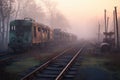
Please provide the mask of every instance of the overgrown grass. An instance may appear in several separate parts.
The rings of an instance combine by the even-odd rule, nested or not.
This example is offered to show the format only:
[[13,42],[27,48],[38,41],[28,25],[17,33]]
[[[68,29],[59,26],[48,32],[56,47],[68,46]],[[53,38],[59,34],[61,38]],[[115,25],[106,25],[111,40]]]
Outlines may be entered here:
[[58,54],[56,53],[53,54],[47,53],[43,54],[35,54],[31,57],[23,58],[22,60],[15,62],[14,62],[10,65],[6,67],[5,71],[7,74],[7,80],[16,80],[17,79],[19,74],[29,69],[34,66],[41,64],[47,61],[54,56]]
[[107,59],[103,59],[91,57],[89,57],[85,58],[85,59],[81,64],[81,66],[94,66],[103,67],[104,63],[108,60]]
[[15,62],[12,64],[6,67],[6,72],[13,73],[17,73],[22,72],[27,69],[31,67],[39,64],[39,61],[34,58],[27,58],[22,60],[21,60],[17,62]]

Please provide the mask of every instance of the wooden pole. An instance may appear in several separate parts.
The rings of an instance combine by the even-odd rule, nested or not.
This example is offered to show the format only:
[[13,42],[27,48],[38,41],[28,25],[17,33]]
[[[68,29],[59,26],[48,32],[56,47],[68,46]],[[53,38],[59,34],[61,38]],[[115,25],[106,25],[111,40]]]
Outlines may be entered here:
[[118,25],[117,12],[117,7],[115,7],[115,16],[116,28],[116,32],[117,44],[117,48],[119,48],[119,30],[118,32],[119,28],[118,30]]
[[[106,8],[104,11],[104,15],[105,27],[105,33],[107,32],[106,20]],[[105,34],[105,40],[107,37],[107,35]]]
[[107,21],[106,28],[106,32],[108,32],[109,21],[109,17],[107,17]]
[[117,46],[117,42],[116,33],[116,27],[115,22],[116,24],[115,17],[115,10],[113,10],[113,23],[114,29],[113,27],[114,31],[114,41],[115,45],[114,43],[115,47]]
[[98,23],[98,43],[100,40],[100,23]]
[[105,33],[107,31],[106,22],[106,9],[104,10],[104,14],[105,26]]

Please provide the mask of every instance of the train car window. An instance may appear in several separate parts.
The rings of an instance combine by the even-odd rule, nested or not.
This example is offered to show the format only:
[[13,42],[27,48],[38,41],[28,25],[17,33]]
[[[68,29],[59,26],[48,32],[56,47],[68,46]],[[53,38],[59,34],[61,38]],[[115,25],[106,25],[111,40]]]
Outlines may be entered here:
[[47,29],[45,29],[46,34],[47,33]]
[[34,25],[34,37],[36,37],[36,27]]
[[45,32],[45,29],[43,29],[43,32]]
[[43,28],[43,31],[44,33],[48,31],[47,30]]
[[14,30],[14,26],[12,26],[12,30]]
[[39,26],[38,29],[39,33],[41,30],[41,28]]
[[11,25],[10,30],[13,30],[13,26],[12,27]]
[[13,30],[16,30],[16,26],[12,27],[15,29]]
[[42,34],[44,32],[44,28],[42,28]]
[[50,32],[48,32],[48,39],[50,39]]
[[10,29],[11,30],[13,31],[16,30],[16,26],[11,26]]

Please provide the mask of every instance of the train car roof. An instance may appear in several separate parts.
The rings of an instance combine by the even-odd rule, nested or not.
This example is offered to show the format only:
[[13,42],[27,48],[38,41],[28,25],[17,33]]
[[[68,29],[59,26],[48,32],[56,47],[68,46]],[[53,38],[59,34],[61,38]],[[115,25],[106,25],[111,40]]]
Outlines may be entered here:
[[10,25],[14,25],[25,24],[29,25],[28,24],[30,25],[33,24],[37,25],[41,25],[41,27],[45,28],[50,30],[50,27],[42,23],[35,22],[35,20],[29,19],[31,20],[25,19],[16,19],[18,20],[14,20],[10,22]]
[[42,23],[34,22],[35,25],[41,25],[39,26],[47,29],[50,29],[50,27]]
[[14,20],[10,22],[10,25],[15,25],[24,24],[22,23],[27,24],[32,24],[32,21],[28,20]]

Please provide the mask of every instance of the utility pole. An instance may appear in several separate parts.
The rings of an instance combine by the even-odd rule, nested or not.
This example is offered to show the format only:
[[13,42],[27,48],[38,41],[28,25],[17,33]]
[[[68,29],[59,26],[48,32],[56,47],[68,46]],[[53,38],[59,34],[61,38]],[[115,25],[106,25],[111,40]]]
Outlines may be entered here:
[[115,35],[116,27],[115,22],[116,24],[115,17],[115,10],[113,10],[113,23],[114,29],[114,33]]
[[107,17],[107,21],[106,28],[106,32],[108,32],[109,21],[109,17]]
[[117,48],[119,48],[119,36],[118,25],[117,12],[117,7],[115,7],[115,18],[116,28],[116,32],[117,44]]
[[107,34],[106,36],[107,30],[106,19],[106,8],[104,11],[104,16],[105,26],[105,30],[104,35],[105,33],[105,39],[107,39]]
[[98,43],[100,40],[100,23],[98,23]]
[[104,10],[104,14],[105,26],[105,32],[107,32],[106,20],[106,9]]
[[113,27],[114,31],[114,46],[116,47],[117,46],[117,42],[116,33],[116,27],[115,22],[116,24],[115,17],[115,10],[113,10],[113,23],[114,29]]

